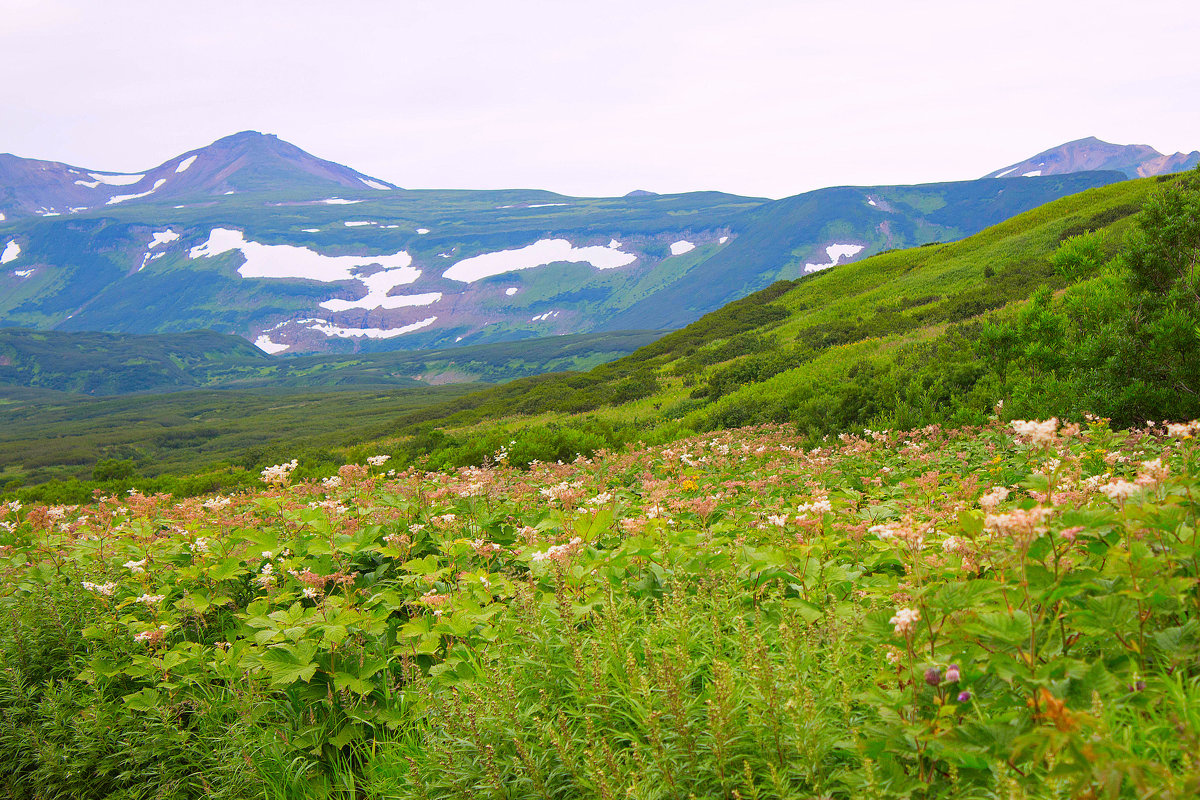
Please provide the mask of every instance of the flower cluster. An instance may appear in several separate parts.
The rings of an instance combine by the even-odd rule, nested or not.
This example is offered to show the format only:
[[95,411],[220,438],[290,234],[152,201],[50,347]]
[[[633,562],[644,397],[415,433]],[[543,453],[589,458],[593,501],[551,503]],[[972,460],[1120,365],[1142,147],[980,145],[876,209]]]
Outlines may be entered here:
[[535,552],[529,556],[532,561],[539,562],[548,560],[565,561],[572,555],[580,549],[582,545],[582,539],[579,537],[574,537],[566,544],[552,546],[545,551]]
[[292,472],[298,467],[298,462],[295,458],[289,462],[268,467],[263,469],[260,474],[261,478],[266,484],[274,486],[286,486],[290,479]]
[[920,609],[901,607],[897,612],[888,622],[894,626],[894,632],[898,635],[903,635],[907,636],[911,633],[916,622],[920,620]]
[[1056,417],[1045,421],[1014,420],[1010,423],[1015,433],[1028,439],[1036,444],[1048,444],[1053,442],[1056,438],[1059,425],[1059,421]]

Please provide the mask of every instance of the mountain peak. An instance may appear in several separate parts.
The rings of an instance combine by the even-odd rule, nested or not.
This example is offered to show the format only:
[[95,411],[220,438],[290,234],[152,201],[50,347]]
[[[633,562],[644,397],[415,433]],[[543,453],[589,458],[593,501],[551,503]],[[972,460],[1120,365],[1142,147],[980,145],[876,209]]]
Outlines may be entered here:
[[1093,135],[1048,149],[1025,160],[986,174],[984,178],[1007,178],[1055,175],[1094,170],[1111,170],[1120,171],[1130,178],[1145,177],[1187,170],[1200,162],[1200,152],[1164,154],[1145,144],[1119,145],[1103,141]]
[[65,164],[14,157],[0,158],[0,212],[8,216],[53,215],[76,212],[128,202],[155,202],[182,198],[213,197],[250,192],[272,192],[294,197],[321,198],[336,193],[368,193],[398,189],[395,185],[314,156],[274,134],[245,130],[221,138],[208,145],[182,154],[142,173],[119,173],[78,168]]

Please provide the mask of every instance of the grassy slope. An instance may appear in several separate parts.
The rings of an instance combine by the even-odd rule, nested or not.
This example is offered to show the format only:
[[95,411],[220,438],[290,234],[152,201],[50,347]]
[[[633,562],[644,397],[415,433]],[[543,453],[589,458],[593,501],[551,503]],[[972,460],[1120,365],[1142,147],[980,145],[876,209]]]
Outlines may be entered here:
[[37,391],[34,401],[0,402],[0,428],[4,433],[0,448],[0,484],[18,477],[27,485],[57,478],[85,477],[91,474],[91,465],[101,458],[133,459],[143,475],[191,473],[215,463],[241,462],[248,466],[292,452],[327,451],[362,439],[384,436],[398,414],[471,391],[476,383],[451,386],[362,390],[287,392],[219,390],[187,391],[155,396],[135,395],[96,399]]
[[201,388],[292,388],[307,390],[321,386],[414,386],[425,383],[499,382],[542,372],[588,369],[633,351],[659,337],[659,332],[633,331],[566,336],[427,351],[272,358],[239,337],[207,331],[145,335],[0,329],[0,386],[36,388],[93,395],[106,395]]
[[[421,431],[435,426],[467,439],[547,425],[571,428],[594,422],[634,426],[647,441],[667,440],[687,431],[737,424],[743,411],[775,403],[783,410],[820,403],[824,387],[842,383],[858,362],[887,362],[905,344],[939,337],[948,322],[965,320],[996,306],[1028,297],[1041,283],[1061,284],[1047,260],[1064,236],[1097,226],[1115,241],[1129,224],[1127,218],[1156,185],[1153,179],[1118,183],[1064,198],[1019,216],[958,243],[891,252],[775,286],[734,303],[623,358],[582,373],[539,375],[471,394],[458,391],[420,404],[412,394],[391,406],[387,424],[359,424],[355,397],[346,405],[330,394],[308,406],[312,437],[299,436],[299,441],[321,440],[328,414],[346,420],[355,440],[377,436],[380,447],[395,446]],[[125,433],[111,441],[88,437],[85,423],[74,439],[57,439],[53,447],[37,449],[40,467],[25,476],[30,482],[56,474],[80,474],[99,456],[133,457],[156,471],[196,468],[209,453],[199,440],[166,449],[126,419]],[[753,358],[736,344],[748,335],[761,337],[767,352],[792,358],[798,341],[816,342],[801,360],[765,380],[747,380],[714,399],[691,396],[716,373]],[[0,464],[28,458],[32,442],[47,440],[84,410],[78,405],[54,413],[3,417],[10,436]],[[231,426],[259,445],[273,440],[268,403]],[[202,423],[185,410],[160,430],[179,429],[178,443],[195,427],[220,429],[227,423],[217,414]],[[104,413],[123,414],[121,403],[107,411],[100,405],[85,414],[95,421]],[[231,436],[217,455],[231,458],[238,436]],[[850,342],[825,346],[822,340],[848,338]],[[320,365],[320,357],[296,362]],[[880,325],[884,335],[871,335]]]
[[[610,383],[638,370],[653,370],[660,389],[637,400],[585,410],[584,417],[670,428],[680,421],[692,430],[707,427],[711,419],[734,406],[764,402],[845,379],[847,373],[858,360],[885,359],[900,345],[938,336],[948,322],[964,320],[1009,301],[1027,298],[1040,284],[1062,285],[1047,260],[1065,236],[1099,228],[1115,243],[1129,224],[1128,218],[1157,184],[1152,178],[1091,189],[1041,206],[957,243],[914,248],[879,255],[774,287],[732,304],[623,359],[599,367],[584,378],[559,377],[518,382],[467,397],[440,408],[426,409],[404,421],[412,424],[433,422],[462,431],[506,417],[509,427],[549,423],[568,424],[581,418],[548,405],[521,415],[532,392],[556,393],[553,384]],[[684,358],[706,350],[717,353],[731,334],[748,330],[772,337],[776,350],[833,323],[854,323],[867,327],[884,314],[899,317],[902,333],[818,349],[812,359],[761,382],[751,383],[713,402],[690,400],[691,389],[676,372]],[[785,308],[786,319],[747,329],[726,324],[734,311],[761,308],[767,305]],[[697,375],[700,379],[741,356],[717,361]],[[937,299],[897,312],[889,310],[930,296]]]

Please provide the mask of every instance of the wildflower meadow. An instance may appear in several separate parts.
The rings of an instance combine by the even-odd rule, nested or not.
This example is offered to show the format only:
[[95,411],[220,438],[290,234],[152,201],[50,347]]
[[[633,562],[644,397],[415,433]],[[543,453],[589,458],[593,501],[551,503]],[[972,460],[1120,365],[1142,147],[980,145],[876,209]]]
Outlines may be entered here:
[[1197,423],[1151,423],[1123,432],[1101,420],[1001,420],[1002,409],[985,426],[872,431],[813,442],[789,426],[759,426],[518,468],[499,450],[485,466],[442,472],[393,470],[383,454],[319,479],[293,480],[294,461],[264,469],[256,492],[184,499],[128,493],[73,507],[7,504],[0,522],[0,787],[13,798],[735,798],[1182,798],[1200,795],[1200,564]]

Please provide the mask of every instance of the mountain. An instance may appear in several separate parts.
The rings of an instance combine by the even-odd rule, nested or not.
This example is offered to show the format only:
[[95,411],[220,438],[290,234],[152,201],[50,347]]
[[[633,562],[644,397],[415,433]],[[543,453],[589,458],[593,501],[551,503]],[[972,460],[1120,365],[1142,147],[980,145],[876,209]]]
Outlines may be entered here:
[[1063,144],[1040,153],[1030,158],[988,174],[984,178],[1025,177],[1065,174],[1093,170],[1118,170],[1129,178],[1146,177],[1184,171],[1200,164],[1200,151],[1164,155],[1148,145],[1119,145],[1103,142],[1093,136]]
[[778,279],[790,279],[891,249],[963,238],[993,223],[1062,196],[1124,179],[1119,171],[1090,171],[1021,181],[985,180],[910,186],[837,187],[773,201],[709,191],[662,195],[641,191],[619,198],[578,198],[537,190],[469,191],[403,190],[316,157],[272,136],[245,132],[184,154],[117,187],[118,175],[8,157],[0,174],[0,199],[8,217],[0,221],[0,325],[44,330],[173,333],[202,328],[242,336],[270,354],[424,349],[499,342],[573,333],[678,327]]
[[25,216],[56,216],[112,206],[148,198],[155,201],[219,197],[242,192],[264,192],[311,197],[337,192],[390,191],[398,187],[329,161],[319,159],[273,135],[246,131],[220,139],[209,146],[187,152],[142,173],[118,173],[80,168],[58,162],[27,159],[0,153],[0,213],[13,220]]

